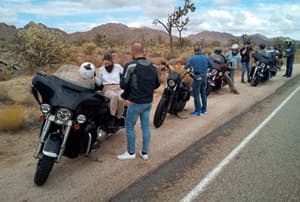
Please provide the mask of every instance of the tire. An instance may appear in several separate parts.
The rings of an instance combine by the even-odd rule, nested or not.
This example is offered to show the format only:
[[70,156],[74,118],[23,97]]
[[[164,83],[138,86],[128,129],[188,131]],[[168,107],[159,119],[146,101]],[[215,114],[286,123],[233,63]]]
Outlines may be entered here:
[[206,90],[206,95],[209,96],[209,95],[212,90],[212,86],[209,84],[208,83]]
[[154,117],[154,122],[153,122],[155,127],[158,128],[162,125],[165,119],[167,113],[167,109],[168,103],[166,98],[162,98],[159,103],[156,109]]
[[53,167],[54,163],[54,158],[49,157],[47,156],[43,156],[38,162],[34,178],[34,181],[37,186],[39,186],[43,185],[46,181]]
[[250,84],[252,85],[250,86],[257,86],[258,82],[259,82],[259,78],[256,76],[254,76],[251,80]]

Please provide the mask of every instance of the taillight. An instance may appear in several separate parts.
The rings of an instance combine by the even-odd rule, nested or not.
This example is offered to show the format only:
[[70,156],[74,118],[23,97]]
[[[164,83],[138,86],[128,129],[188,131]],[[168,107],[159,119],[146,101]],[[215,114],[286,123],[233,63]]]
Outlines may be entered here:
[[80,124],[76,124],[73,126],[75,130],[80,130]]

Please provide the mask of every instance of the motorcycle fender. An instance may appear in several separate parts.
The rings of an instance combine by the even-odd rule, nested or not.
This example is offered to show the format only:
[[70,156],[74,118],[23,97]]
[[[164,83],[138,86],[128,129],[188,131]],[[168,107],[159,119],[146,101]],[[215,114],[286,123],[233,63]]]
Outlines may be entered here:
[[56,133],[53,133],[49,134],[45,142],[44,147],[42,153],[46,156],[54,158],[57,158],[60,150],[61,140],[62,139],[58,138],[58,134]]

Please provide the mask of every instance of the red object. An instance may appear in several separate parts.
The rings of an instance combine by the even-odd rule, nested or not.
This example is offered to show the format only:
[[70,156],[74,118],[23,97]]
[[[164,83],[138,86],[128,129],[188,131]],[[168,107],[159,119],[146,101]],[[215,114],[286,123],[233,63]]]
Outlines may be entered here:
[[80,124],[75,124],[74,127],[75,130],[80,130]]
[[42,122],[46,120],[46,119],[45,115],[40,115],[39,120],[40,121]]

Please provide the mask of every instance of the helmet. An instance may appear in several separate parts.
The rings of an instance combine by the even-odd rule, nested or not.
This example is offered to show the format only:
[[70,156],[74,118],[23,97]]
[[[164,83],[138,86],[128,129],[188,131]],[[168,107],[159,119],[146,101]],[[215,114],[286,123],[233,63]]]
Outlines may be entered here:
[[214,52],[216,54],[221,54],[222,52],[222,48],[220,47],[215,47]]
[[295,42],[291,39],[286,39],[285,41],[287,45],[293,45],[294,43]]
[[96,71],[95,73],[95,68],[94,64],[93,64],[90,62],[86,62],[82,63],[79,69],[79,73],[81,78],[84,79],[93,79],[95,77]]
[[232,49],[239,49],[239,45],[237,44],[233,44],[231,48]]

